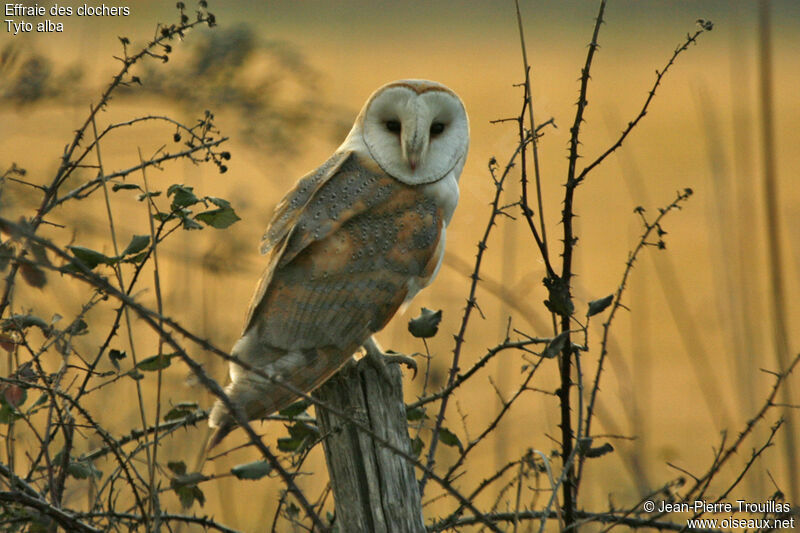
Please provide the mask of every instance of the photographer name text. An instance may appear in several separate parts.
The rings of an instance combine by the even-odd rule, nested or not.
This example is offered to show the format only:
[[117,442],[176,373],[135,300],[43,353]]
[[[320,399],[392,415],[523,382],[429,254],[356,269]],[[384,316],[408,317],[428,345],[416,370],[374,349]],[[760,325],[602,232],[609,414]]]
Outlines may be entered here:
[[[737,529],[741,528],[766,530],[777,529],[794,529],[796,525],[796,517],[790,516],[791,504],[772,501],[760,502],[750,502],[743,500],[737,500],[733,502],[708,502],[704,500],[696,500],[692,502],[675,502],[646,500],[642,506],[645,512],[674,513],[693,513],[697,516],[704,514],[731,514],[724,519],[710,518],[693,518],[688,520],[687,525],[690,529],[698,528],[703,529]],[[743,517],[734,517],[734,513],[760,514],[761,518]],[[767,514],[778,515],[784,515],[785,517],[766,518]]]

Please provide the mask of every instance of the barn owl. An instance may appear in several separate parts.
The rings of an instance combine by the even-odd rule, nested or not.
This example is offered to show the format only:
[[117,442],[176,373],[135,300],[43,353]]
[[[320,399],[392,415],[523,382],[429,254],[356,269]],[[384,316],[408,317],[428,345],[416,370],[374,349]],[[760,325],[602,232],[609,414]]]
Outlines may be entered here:
[[[275,381],[286,382],[307,393],[323,384],[362,347],[373,360],[383,354],[372,335],[384,328],[391,318],[437,275],[444,252],[446,231],[459,197],[458,181],[466,159],[469,140],[468,118],[462,101],[452,90],[438,83],[424,80],[398,80],[377,89],[366,102],[344,142],[321,167],[304,176],[277,206],[262,241],[261,252],[267,256],[267,266],[257,286],[246,317],[243,333],[232,349],[232,354],[275,379],[269,380],[231,362],[230,381],[225,390],[230,399],[251,420],[264,417],[291,404],[298,397]],[[219,399],[211,411],[209,425],[216,429],[209,446],[214,447],[237,425],[234,418]]]

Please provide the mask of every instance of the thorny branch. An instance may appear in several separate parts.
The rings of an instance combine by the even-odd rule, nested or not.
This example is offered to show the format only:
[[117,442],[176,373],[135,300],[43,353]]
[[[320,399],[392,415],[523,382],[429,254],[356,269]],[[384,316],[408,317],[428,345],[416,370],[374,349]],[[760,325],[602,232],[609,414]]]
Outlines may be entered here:
[[[474,270],[472,274],[469,294],[458,334],[454,336],[455,341],[452,362],[448,377],[447,387],[451,388],[455,382],[460,371],[459,362],[472,310],[477,307],[476,294],[482,260],[488,247],[488,240],[497,216],[501,213],[500,204],[500,199],[503,189],[503,185],[517,157],[528,143],[532,141],[532,136],[530,136],[519,144],[509,159],[500,177],[496,177],[497,163],[494,157],[489,163],[488,169],[495,185],[495,194],[491,204],[491,212],[483,236],[477,245],[478,251],[476,257]],[[442,399],[436,419],[425,463],[426,471],[420,481],[420,493],[424,495],[424,489],[429,475],[427,471],[432,470],[435,460],[435,454],[449,398],[446,394]]]

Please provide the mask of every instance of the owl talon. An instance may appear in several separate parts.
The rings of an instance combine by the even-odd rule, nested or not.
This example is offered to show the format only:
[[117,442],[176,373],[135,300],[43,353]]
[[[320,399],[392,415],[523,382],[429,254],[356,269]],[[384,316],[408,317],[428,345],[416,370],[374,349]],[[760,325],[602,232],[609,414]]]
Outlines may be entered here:
[[386,365],[391,364],[403,364],[414,372],[412,379],[416,377],[417,371],[417,365],[415,360],[411,357],[400,354],[387,355],[382,353],[376,353],[368,350],[367,353],[358,363],[360,365],[367,364],[373,367],[389,385],[394,383]]
[[383,361],[387,364],[400,364],[405,365],[408,369],[413,370],[413,374],[412,379],[416,377],[418,369],[417,363],[412,357],[401,354],[395,354],[393,355],[384,355]]
[[417,371],[417,365],[415,360],[407,355],[392,353],[392,355],[387,355],[378,345],[374,338],[370,337],[365,343],[364,346],[366,353],[360,362],[364,361],[368,364],[372,365],[385,380],[388,383],[393,383],[386,367],[387,364],[403,364],[414,371],[414,377],[416,377]]
[[385,383],[389,384],[390,386],[394,383],[390,374],[389,373],[384,360],[384,356],[379,353],[372,352],[371,350],[367,350],[365,356],[356,363],[361,369],[364,365],[368,365],[377,371]]

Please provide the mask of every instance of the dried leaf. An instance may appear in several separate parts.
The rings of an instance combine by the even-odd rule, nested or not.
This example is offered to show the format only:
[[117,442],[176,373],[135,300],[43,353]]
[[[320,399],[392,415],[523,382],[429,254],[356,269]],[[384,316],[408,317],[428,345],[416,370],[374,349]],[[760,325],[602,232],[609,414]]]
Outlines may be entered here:
[[46,276],[43,270],[32,264],[28,263],[22,263],[20,267],[20,271],[25,282],[29,285],[36,288],[43,288],[46,284]]

